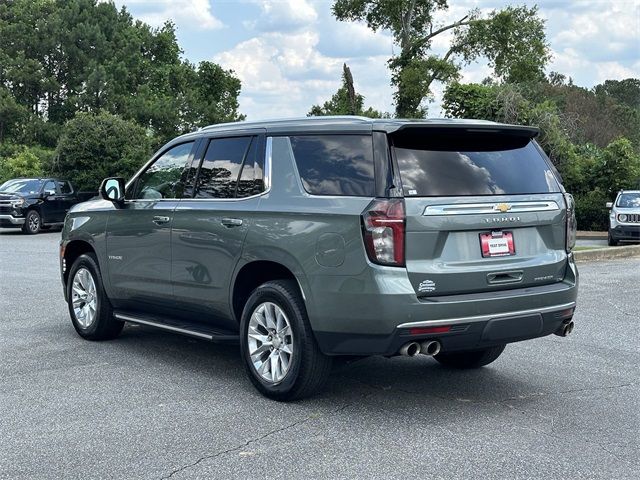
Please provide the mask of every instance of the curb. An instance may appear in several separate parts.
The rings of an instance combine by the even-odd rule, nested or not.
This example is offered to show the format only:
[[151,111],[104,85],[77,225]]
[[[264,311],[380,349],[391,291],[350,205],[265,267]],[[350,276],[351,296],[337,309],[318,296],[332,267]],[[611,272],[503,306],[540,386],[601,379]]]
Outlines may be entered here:
[[608,237],[608,232],[586,231],[578,231],[575,238],[582,240],[606,240]]
[[640,245],[632,245],[630,246],[599,248],[573,252],[574,258],[577,262],[583,262],[607,260],[612,259],[636,257],[640,257]]

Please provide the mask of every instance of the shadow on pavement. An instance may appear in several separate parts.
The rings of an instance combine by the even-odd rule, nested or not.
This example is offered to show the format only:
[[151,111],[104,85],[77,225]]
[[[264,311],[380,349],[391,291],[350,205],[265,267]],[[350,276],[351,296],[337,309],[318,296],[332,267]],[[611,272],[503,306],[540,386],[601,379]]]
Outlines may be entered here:
[[[409,394],[413,401],[423,405],[430,400],[454,401],[458,406],[465,402],[496,403],[525,393],[545,388],[532,379],[524,379],[498,364],[475,370],[457,370],[444,367],[429,357],[421,356],[411,358],[401,357],[386,358],[377,356],[351,361],[337,359],[327,390],[316,398],[336,402],[344,401],[354,389],[391,398],[399,394]],[[106,354],[105,349],[114,349],[118,358],[141,369],[150,368],[155,371],[159,368],[174,375],[184,375],[189,384],[198,385],[198,389],[217,388],[224,384],[226,388],[245,390],[248,395],[258,395],[246,378],[237,345],[217,344],[161,331],[153,328],[128,324],[117,340],[99,343],[102,353],[95,352],[91,355]],[[85,343],[79,338],[77,339],[87,347],[97,343]],[[69,323],[69,335],[76,334]]]

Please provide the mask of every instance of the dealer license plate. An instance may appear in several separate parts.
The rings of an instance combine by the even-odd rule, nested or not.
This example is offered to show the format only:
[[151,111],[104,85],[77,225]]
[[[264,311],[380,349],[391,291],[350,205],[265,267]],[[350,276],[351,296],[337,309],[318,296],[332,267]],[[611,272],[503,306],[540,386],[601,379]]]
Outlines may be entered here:
[[515,255],[515,246],[512,232],[494,231],[493,232],[481,233],[480,238],[481,251],[483,257],[491,257]]

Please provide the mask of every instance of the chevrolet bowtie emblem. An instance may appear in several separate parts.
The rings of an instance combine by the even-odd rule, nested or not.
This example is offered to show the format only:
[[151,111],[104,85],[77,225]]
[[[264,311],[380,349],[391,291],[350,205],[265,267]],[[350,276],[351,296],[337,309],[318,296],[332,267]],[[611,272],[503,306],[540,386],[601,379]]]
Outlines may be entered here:
[[498,211],[502,213],[506,213],[508,211],[512,209],[511,205],[505,203],[501,203],[494,206],[494,210]]

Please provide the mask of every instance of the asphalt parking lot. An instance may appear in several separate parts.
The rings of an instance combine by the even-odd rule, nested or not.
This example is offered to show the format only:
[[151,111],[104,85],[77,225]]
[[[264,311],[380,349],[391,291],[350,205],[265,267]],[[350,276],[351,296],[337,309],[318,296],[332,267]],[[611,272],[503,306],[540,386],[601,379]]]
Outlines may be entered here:
[[94,343],[81,340],[72,328],[62,296],[57,259],[59,231],[27,238],[16,231],[0,230],[0,478],[147,478],[554,478],[637,478],[640,467],[640,304],[640,259],[581,264],[581,287],[574,334],[566,339],[552,336],[509,346],[497,362],[476,372],[460,372],[445,369],[429,358],[371,358],[338,367],[324,395],[289,405],[263,399],[244,377],[236,347],[212,344],[143,327],[127,327],[116,341]]

